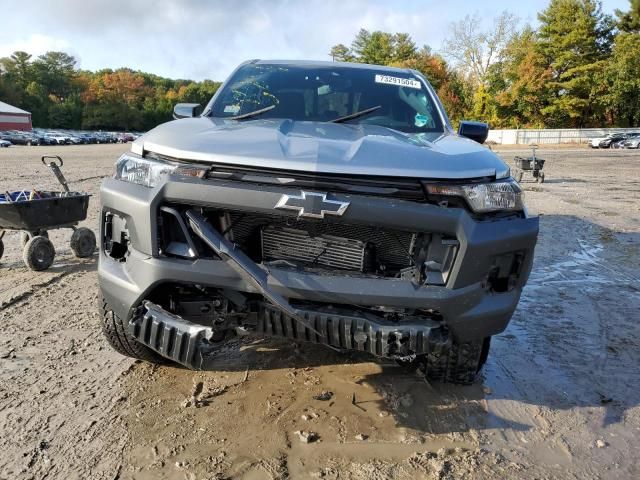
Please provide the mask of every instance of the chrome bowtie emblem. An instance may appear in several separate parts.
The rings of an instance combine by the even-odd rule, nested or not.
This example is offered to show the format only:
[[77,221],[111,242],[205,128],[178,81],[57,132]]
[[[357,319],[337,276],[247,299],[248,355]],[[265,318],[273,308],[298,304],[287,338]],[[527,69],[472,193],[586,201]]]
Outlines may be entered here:
[[339,216],[343,215],[350,203],[333,200],[328,200],[326,194],[320,193],[302,191],[300,196],[284,194],[280,199],[274,208],[298,211],[298,217],[324,218],[325,215],[334,215]]

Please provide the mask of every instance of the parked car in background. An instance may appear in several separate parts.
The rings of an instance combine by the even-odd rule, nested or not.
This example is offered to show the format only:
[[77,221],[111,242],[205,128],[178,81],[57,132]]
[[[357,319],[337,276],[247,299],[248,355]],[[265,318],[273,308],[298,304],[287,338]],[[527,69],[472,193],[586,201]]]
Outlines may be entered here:
[[117,141],[116,137],[111,134],[107,132],[96,132],[95,134],[97,141],[97,143],[116,143]]
[[635,132],[637,133],[630,134],[625,140],[621,142],[621,148],[630,149],[636,149],[640,148],[640,132]]
[[66,135],[56,132],[51,132],[46,135],[48,136],[55,141],[59,145],[66,145],[71,143],[70,138]]
[[117,135],[117,139],[118,143],[127,143],[135,140],[137,138],[136,137],[129,133],[124,132],[126,133],[121,133]]
[[600,143],[605,140],[606,140],[607,137],[598,137],[594,138],[591,138],[589,142],[590,147],[593,148],[599,148]]
[[94,133],[90,132],[83,132],[78,135],[83,139],[83,143],[89,144],[93,144],[97,143],[97,137]]
[[0,148],[5,148],[11,146],[12,144],[11,142],[6,140],[1,140],[0,138]]
[[20,131],[14,130],[0,131],[0,139],[7,141],[14,145],[76,145],[93,144],[116,143],[125,143],[133,141],[141,135],[140,133],[124,132],[86,131],[70,130],[47,129],[38,127],[30,131]]
[[40,144],[38,138],[27,132],[11,131],[8,131],[0,133],[0,139],[9,141],[15,145],[28,145],[28,146]]
[[608,135],[601,139],[600,138],[596,148],[610,148],[612,143],[624,140],[629,136],[625,133],[614,133]]
[[85,138],[80,135],[74,134],[70,134],[68,135],[69,141],[69,143],[75,145],[88,143],[85,139]]
[[39,143],[39,145],[53,145],[57,144],[57,141],[49,137],[45,134],[40,132],[34,132],[33,135],[38,139]]

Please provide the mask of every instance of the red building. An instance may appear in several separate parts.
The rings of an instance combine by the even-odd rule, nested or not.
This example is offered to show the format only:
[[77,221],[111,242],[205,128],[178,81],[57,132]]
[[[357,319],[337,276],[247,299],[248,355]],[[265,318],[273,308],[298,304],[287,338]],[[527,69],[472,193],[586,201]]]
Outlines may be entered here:
[[25,111],[0,101],[0,131],[11,130],[31,131],[32,127],[31,116],[30,112]]

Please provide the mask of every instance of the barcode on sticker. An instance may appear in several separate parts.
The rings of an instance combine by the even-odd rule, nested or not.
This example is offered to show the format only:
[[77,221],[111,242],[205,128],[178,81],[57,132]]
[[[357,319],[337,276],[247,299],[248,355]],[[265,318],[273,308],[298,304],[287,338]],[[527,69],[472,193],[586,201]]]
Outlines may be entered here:
[[412,88],[417,89],[421,89],[421,83],[417,80],[390,76],[386,75],[376,74],[375,77],[375,82],[378,83],[393,85]]

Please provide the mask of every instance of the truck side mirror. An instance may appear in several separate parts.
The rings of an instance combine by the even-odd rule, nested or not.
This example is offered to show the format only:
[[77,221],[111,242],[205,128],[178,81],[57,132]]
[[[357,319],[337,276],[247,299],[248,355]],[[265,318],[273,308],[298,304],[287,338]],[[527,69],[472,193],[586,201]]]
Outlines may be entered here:
[[458,135],[468,138],[477,142],[481,144],[484,143],[488,136],[489,131],[489,127],[487,123],[472,121],[461,121],[459,126]]
[[191,103],[179,103],[174,106],[173,115],[174,119],[190,118],[199,116],[202,110],[201,104]]

